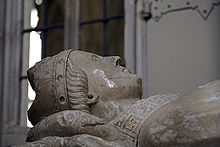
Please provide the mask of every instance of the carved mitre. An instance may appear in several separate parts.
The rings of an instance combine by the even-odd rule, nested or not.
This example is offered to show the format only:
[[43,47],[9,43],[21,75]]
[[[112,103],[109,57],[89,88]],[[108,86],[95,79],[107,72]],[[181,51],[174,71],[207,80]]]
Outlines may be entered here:
[[80,110],[89,113],[90,109],[89,110],[88,95],[87,97],[88,91],[88,87],[87,76],[85,72],[76,65],[68,58],[72,50],[66,50],[52,57],[48,57],[37,63],[31,68],[27,71],[28,79],[33,89],[36,93],[36,97],[33,103],[28,111],[28,117],[32,124],[34,125],[44,118],[50,115],[60,111],[67,110]]

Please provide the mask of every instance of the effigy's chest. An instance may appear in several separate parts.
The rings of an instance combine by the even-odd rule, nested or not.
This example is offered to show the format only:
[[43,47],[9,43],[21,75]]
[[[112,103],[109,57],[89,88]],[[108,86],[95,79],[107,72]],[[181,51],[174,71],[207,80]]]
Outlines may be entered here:
[[117,128],[126,135],[130,137],[134,143],[137,143],[138,137],[141,127],[143,123],[150,115],[161,107],[180,97],[180,95],[173,94],[171,95],[160,95],[152,96],[146,99],[141,100],[137,102],[130,107],[128,108],[119,115],[112,121],[110,122],[113,126]]

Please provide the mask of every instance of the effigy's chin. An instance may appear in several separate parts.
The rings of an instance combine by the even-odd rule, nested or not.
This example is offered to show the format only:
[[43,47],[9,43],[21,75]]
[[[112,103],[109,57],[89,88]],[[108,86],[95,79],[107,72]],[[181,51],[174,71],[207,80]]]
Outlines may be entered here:
[[91,83],[89,80],[89,87],[95,87],[92,89],[90,89],[91,91],[96,93],[103,101],[116,101],[120,102],[121,100],[132,99],[136,100],[141,98],[142,94],[142,83],[141,78],[134,74],[130,74],[126,76],[122,76],[118,78],[112,78],[107,81],[107,78],[106,80],[100,79],[102,80],[97,79],[96,82],[92,81]]
[[218,80],[199,87],[199,89],[189,95],[181,97],[163,106],[159,109],[154,112],[148,117],[145,120],[140,131],[139,138],[139,146],[205,146],[220,146],[220,106],[220,81]]

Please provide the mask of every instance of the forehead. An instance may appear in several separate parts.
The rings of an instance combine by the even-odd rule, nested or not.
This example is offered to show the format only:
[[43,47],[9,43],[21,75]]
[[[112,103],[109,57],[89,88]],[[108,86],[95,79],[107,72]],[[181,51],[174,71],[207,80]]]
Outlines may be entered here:
[[99,59],[104,58],[102,56],[92,53],[83,51],[75,50],[72,52],[72,55],[75,57],[79,57],[84,59],[85,58],[91,60],[94,58],[101,58]]
[[83,51],[75,50],[74,52],[73,50],[74,57],[78,59],[79,60],[90,61],[99,62],[103,62],[110,63],[114,65],[119,64],[117,63],[120,59],[120,57],[118,56],[111,56],[103,57],[99,55],[96,54]]

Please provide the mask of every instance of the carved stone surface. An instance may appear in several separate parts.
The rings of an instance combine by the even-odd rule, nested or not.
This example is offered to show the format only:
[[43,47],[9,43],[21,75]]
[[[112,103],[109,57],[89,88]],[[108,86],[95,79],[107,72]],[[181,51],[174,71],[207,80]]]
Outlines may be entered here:
[[137,144],[137,141],[139,133],[143,123],[145,120],[147,118],[158,109],[179,97],[183,95],[179,94],[168,94],[166,95],[160,95],[152,96],[146,99],[141,100],[137,102],[131,106],[127,108],[124,112],[117,116],[117,118],[110,122],[115,126],[122,132],[132,138],[133,142]]
[[[37,95],[35,101],[29,111],[29,117],[34,126],[29,132],[27,136],[27,143],[16,146],[91,146],[98,147],[106,146],[110,147],[121,146],[131,147],[138,146],[142,147],[149,146],[220,146],[220,80],[202,86],[196,91],[188,95],[177,94],[155,95],[146,99],[138,100],[141,95],[141,79],[136,75],[131,73],[125,68],[118,65],[118,57],[103,57],[90,53],[79,51],[67,50],[55,56],[43,60],[28,71],[31,84]],[[64,60],[60,61],[60,57],[65,57]],[[49,85],[54,83],[55,87]],[[47,76],[48,72],[52,75]],[[64,98],[59,100],[60,96]],[[47,104],[50,109],[46,108]],[[55,65],[53,66],[45,66],[47,65]],[[64,104],[64,108],[60,105]]]

